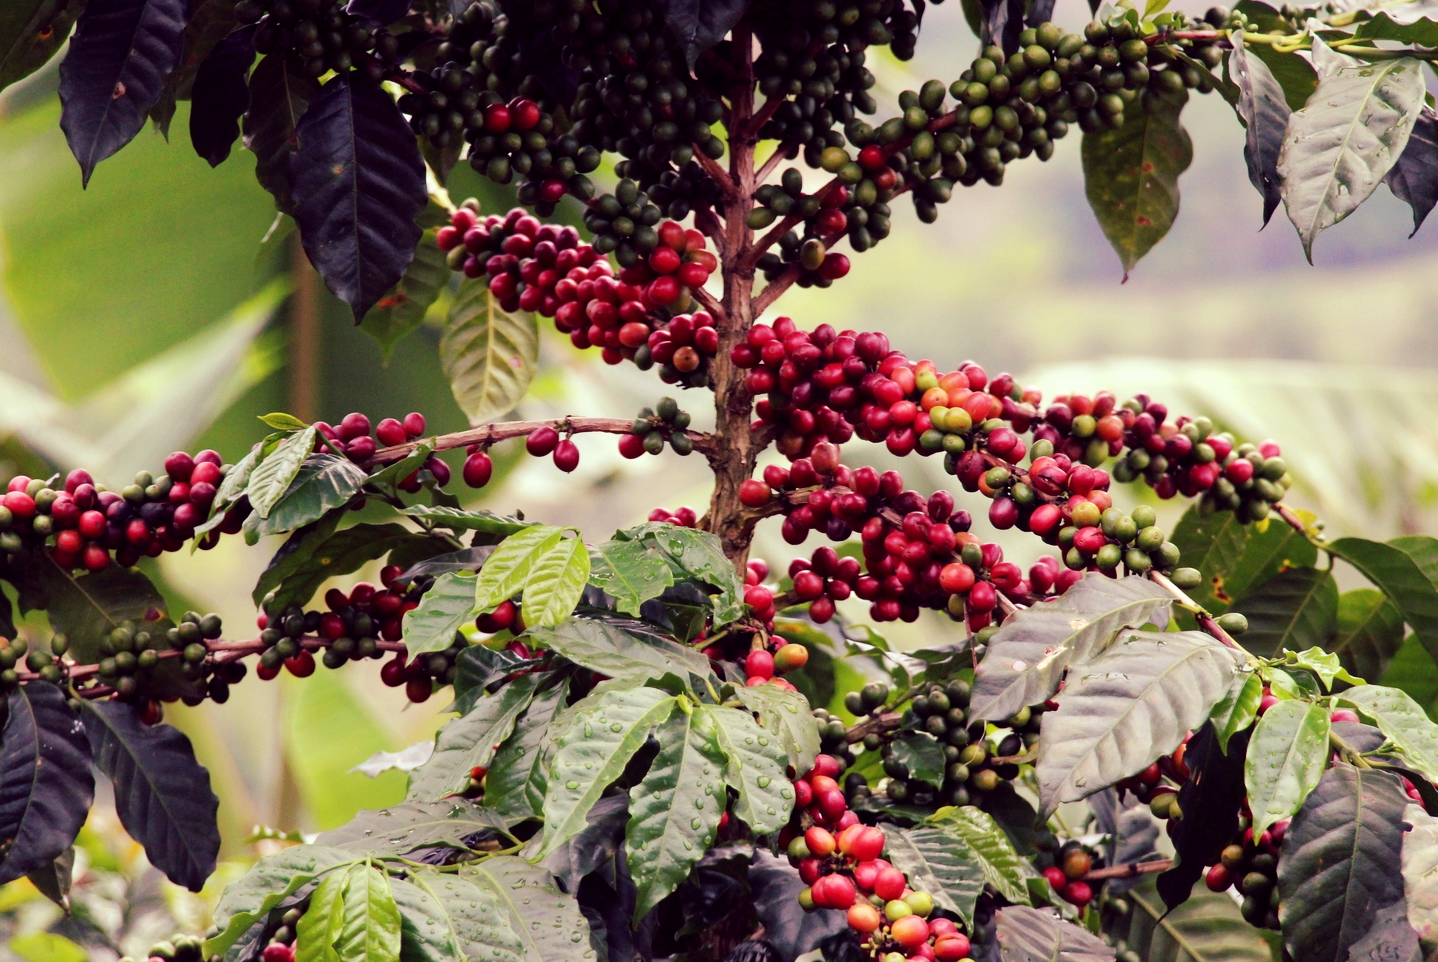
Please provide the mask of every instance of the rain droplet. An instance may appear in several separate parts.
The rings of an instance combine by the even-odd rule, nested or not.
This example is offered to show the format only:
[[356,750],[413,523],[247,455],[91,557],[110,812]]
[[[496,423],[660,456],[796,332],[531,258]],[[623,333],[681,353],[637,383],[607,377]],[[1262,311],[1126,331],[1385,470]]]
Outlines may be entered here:
[[771,782],[771,778],[768,776],[762,775],[757,778],[757,783],[760,788],[767,788]]
[[566,783],[566,788],[570,790],[578,790],[580,783],[574,780],[571,780]]

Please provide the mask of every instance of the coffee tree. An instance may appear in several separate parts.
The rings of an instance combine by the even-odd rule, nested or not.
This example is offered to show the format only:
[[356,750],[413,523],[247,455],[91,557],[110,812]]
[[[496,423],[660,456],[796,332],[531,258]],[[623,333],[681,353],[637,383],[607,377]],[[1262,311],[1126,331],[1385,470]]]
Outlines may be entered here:
[[[1283,503],[1292,480],[1277,443],[1241,438],[1144,395],[1042,395],[1005,374],[905,357],[881,334],[759,320],[791,286],[841,286],[855,255],[886,239],[901,194],[928,223],[957,188],[1001,183],[1008,164],[1046,158],[1077,124],[1090,202],[1127,271],[1171,227],[1191,146],[1179,118],[1191,90],[1225,96],[1248,131],[1245,156],[1267,218],[1282,200],[1305,248],[1385,182],[1422,220],[1438,196],[1435,123],[1421,72],[1438,41],[1423,4],[1275,9],[1252,0],[1203,15],[1107,7],[1078,34],[1056,27],[1043,0],[966,3],[980,46],[970,68],[879,105],[868,57],[914,54],[924,0],[538,0],[350,0],[30,0],[6,20],[5,82],[39,67],[74,29],[61,66],[62,126],[87,180],[98,162],[189,98],[191,143],[217,165],[240,136],[323,280],[382,344],[404,337],[448,291],[442,362],[472,430],[432,436],[422,415],[308,424],[282,413],[243,459],[179,452],[117,491],[84,472],[11,480],[0,508],[0,574],[19,606],[0,605],[0,682],[7,704],[0,758],[1,880],[25,876],[60,903],[99,769],[112,781],[120,820],[170,880],[197,890],[216,867],[218,802],[185,737],[162,720],[166,703],[225,702],[233,686],[367,661],[417,703],[446,690],[454,716],[409,769],[406,800],[262,859],[223,895],[212,932],[155,947],[160,958],[247,960],[785,959],[998,960],[1270,959],[1266,930],[1295,962],[1414,958],[1434,951],[1438,728],[1403,690],[1374,685],[1408,630],[1438,660],[1438,540],[1324,539],[1318,520]],[[714,472],[708,509],[668,506],[610,538],[463,506],[452,490],[492,481],[491,446],[509,444],[573,472],[582,433],[614,434],[623,457],[701,455]],[[544,317],[574,344],[714,401],[714,430],[701,431],[671,395],[642,410],[502,422],[528,390]],[[136,563],[164,552],[211,548],[225,536],[287,536],[254,588],[258,630],[227,631],[217,616],[172,612]],[[955,490],[910,490],[899,472],[845,465],[841,447],[856,438],[900,456],[941,457]],[[508,213],[450,201],[441,184],[461,160],[518,197]],[[948,616],[951,633],[904,654],[851,619],[866,603],[870,623]],[[749,554],[755,527],[769,518],[790,545],[824,542],[781,572]],[[983,528],[1029,532],[1051,550],[1025,571]],[[1170,532],[1147,501],[1113,497],[1117,484],[1194,502]],[[1339,593],[1337,560],[1373,585]],[[320,588],[382,562],[378,581]],[[610,193],[589,178],[617,153]],[[464,448],[460,480],[437,455]],[[364,504],[392,517],[345,523]]]

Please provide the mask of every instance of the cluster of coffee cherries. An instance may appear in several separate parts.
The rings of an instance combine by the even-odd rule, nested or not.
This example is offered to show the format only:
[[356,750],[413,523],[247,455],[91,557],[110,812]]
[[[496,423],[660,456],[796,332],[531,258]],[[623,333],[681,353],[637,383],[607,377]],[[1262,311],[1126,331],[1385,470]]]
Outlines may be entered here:
[[1055,864],[1042,870],[1042,874],[1058,896],[1082,910],[1092,901],[1095,894],[1093,887],[1086,879],[1090,871],[1101,864],[1102,859],[1078,840],[1067,840],[1055,854]]
[[[204,958],[204,940],[196,935],[180,934],[153,944],[144,958],[138,960],[128,956],[122,957],[118,962],[201,962]],[[266,958],[262,962],[293,962],[292,958],[283,960]]]
[[351,15],[340,0],[238,0],[233,10],[238,23],[256,25],[253,41],[255,51],[261,54],[292,54],[298,58],[306,75],[317,78],[330,71],[344,72],[357,67],[376,83],[383,78],[386,64],[391,63],[400,52],[400,39],[367,18]]
[[[228,700],[229,685],[244,678],[245,668],[240,663],[212,664],[208,642],[220,639],[223,629],[219,615],[187,612],[173,628],[165,629],[154,623],[123,622],[100,640],[96,676],[100,683],[111,686],[122,699],[132,699],[146,691],[154,675],[162,666],[161,652],[177,653],[184,679],[196,686],[203,685],[207,675],[214,672],[207,686],[197,688],[219,704]],[[186,699],[189,704],[198,704],[200,697],[196,694]]]
[[1116,786],[1121,793],[1130,793],[1140,801],[1148,804],[1153,815],[1160,819],[1174,821],[1182,819],[1183,813],[1177,802],[1177,792],[1192,775],[1184,759],[1191,734],[1186,735],[1182,743],[1171,753],[1162,757],[1137,774],[1118,782]]
[[260,956],[260,962],[295,962],[297,949],[296,944],[299,923],[308,908],[308,900],[282,911],[271,912],[270,924],[275,926]]
[[982,806],[988,795],[1003,783],[1018,778],[1020,765],[1014,760],[1036,741],[1042,709],[1025,708],[1000,726],[1010,730],[994,745],[989,744],[987,723],[970,717],[967,711],[969,684],[963,680],[955,679],[917,695],[910,705],[918,730],[930,734],[943,745],[947,767],[939,787],[912,777],[902,761],[893,755],[891,739],[882,746],[884,771],[890,780],[886,789],[890,801],[926,806],[942,804],[959,806],[969,804]]
[[881,857],[887,842],[882,829],[861,824],[837,781],[843,770],[839,759],[822,753],[816,757],[813,768],[795,781],[796,819],[782,831],[779,840],[807,886],[798,897],[805,910],[824,909],[844,911],[850,928],[857,932],[864,950],[871,958],[891,962],[918,959],[951,961],[968,957],[970,942],[951,919],[933,916],[936,908],[931,895],[911,889],[906,875]]
[[673,524],[680,527],[697,528],[700,514],[691,506],[682,506],[673,510],[665,508],[654,508],[647,517],[648,522]]
[[1225,847],[1220,856],[1220,860],[1208,869],[1204,877],[1207,887],[1213,892],[1225,892],[1235,886],[1242,897],[1240,907],[1243,918],[1256,927],[1278,930],[1280,901],[1277,874],[1279,850],[1290,823],[1289,819],[1280,820],[1258,835],[1254,835],[1251,816],[1246,803],[1240,820],[1241,832],[1239,840]]
[[693,442],[685,432],[691,422],[691,415],[680,409],[676,400],[667,396],[661,398],[654,409],[646,407],[640,410],[629,432],[620,436],[618,442],[618,450],[625,459],[634,459],[646,454],[657,455],[662,453],[667,443],[676,453],[685,456],[693,452]]
[[[144,557],[155,557],[166,551],[178,551],[208,517],[220,483],[227,470],[217,452],[206,450],[194,456],[179,451],[167,457],[165,472],[157,478],[147,471],[138,472],[132,484],[115,493],[96,483],[86,470],[70,471],[62,488],[51,487],[58,479],[33,479],[22,475],[12,478],[0,503],[0,554],[16,554],[27,545],[50,544],[53,561],[66,570],[101,571],[114,562],[128,568]],[[221,533],[237,533],[243,521],[243,513],[235,509],[199,542],[201,548],[212,548]]]
[[405,585],[397,580],[401,572],[398,566],[388,565],[381,570],[379,588],[368,582],[357,582],[348,593],[333,587],[324,596],[326,610],[305,610],[299,605],[290,605],[278,612],[262,611],[257,620],[262,649],[257,674],[263,680],[275,679],[282,668],[301,678],[312,674],[316,665],[313,653],[302,641],[314,637],[324,649],[322,660],[327,668],[338,668],[350,660],[383,658],[381,642],[398,643],[403,637],[402,618],[405,613],[415,608],[430,582],[418,578],[413,585]]
[[[369,461],[379,447],[389,447],[406,443],[424,436],[426,425],[424,415],[412,411],[402,419],[386,418],[373,426],[368,416],[359,412],[350,412],[335,427],[325,422],[316,422],[315,427],[325,440],[316,439],[315,452],[326,453],[340,452],[351,461],[362,464]],[[398,482],[399,489],[413,493],[422,489],[420,471],[427,471],[440,487],[447,485],[452,475],[448,467],[438,456],[430,456],[420,467]]]

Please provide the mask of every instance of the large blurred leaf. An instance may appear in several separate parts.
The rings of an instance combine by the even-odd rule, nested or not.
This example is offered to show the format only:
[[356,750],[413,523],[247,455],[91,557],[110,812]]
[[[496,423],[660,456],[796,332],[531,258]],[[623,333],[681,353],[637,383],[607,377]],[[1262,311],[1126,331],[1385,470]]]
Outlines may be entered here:
[[695,709],[690,703],[683,703],[655,731],[660,747],[643,779],[630,790],[630,819],[626,828],[627,864],[637,890],[633,919],[636,924],[688,877],[694,865],[713,842],[728,800],[724,773],[727,759],[718,741],[715,721],[708,712]]
[[399,857],[426,848],[440,846],[464,848],[464,840],[473,836],[505,830],[505,822],[472,802],[463,799],[447,798],[437,801],[407,801],[379,810],[361,812],[343,826],[318,835],[316,843],[346,850],[358,856]]
[[749,713],[738,709],[719,706],[703,706],[695,710],[705,712],[712,720],[718,742],[726,757],[725,777],[738,796],[733,807],[735,815],[744,822],[756,836],[775,832],[785,824],[794,805],[794,791],[785,771],[787,756],[778,738],[760,727]]
[[1077,668],[1068,679],[1057,711],[1044,713],[1036,767],[1044,809],[1051,812],[1060,802],[1077,800],[1138,772],[1179,745],[1188,731],[1198,728],[1229,689],[1242,656],[1207,636],[1196,632],[1164,633],[1131,632],[1120,637],[1103,655]]
[[464,871],[465,877],[487,888],[496,896],[508,915],[510,926],[523,943],[525,962],[550,962],[555,959],[576,958],[584,959],[590,956],[590,926],[575,897],[561,891],[548,871],[516,857],[503,856],[487,859]]
[[1112,962],[1115,951],[1101,940],[1077,925],[1062,920],[1049,911],[1021,906],[1009,906],[997,912],[997,935],[1002,962]]
[[1279,910],[1285,947],[1296,962],[1345,962],[1350,947],[1366,933],[1376,910],[1404,901],[1403,878],[1398,871],[1404,832],[1402,819],[1408,800],[1398,776],[1337,762],[1326,773],[1293,820],[1283,840],[1278,869],[1278,886],[1282,899]]
[[1431,656],[1438,662],[1438,588],[1408,553],[1396,547],[1360,538],[1344,538],[1325,545],[1331,552],[1351,564],[1390,598]]
[[0,9],[0,90],[42,67],[68,38],[70,30],[81,4],[67,0],[17,0]]
[[1178,791],[1178,801],[1184,817],[1168,824],[1167,831],[1172,838],[1177,862],[1157,878],[1157,891],[1171,909],[1187,898],[1207,866],[1214,863],[1239,830],[1238,812],[1245,796],[1244,765],[1251,730],[1242,731],[1229,740],[1226,746],[1220,744],[1212,724],[1199,729],[1186,743],[1184,759],[1192,774]]
[[471,771],[475,767],[488,767],[496,749],[513,732],[517,718],[528,706],[535,692],[538,676],[528,673],[512,681],[494,694],[483,698],[465,715],[447,723],[438,734],[434,753],[429,761],[411,773],[407,797],[412,800],[434,801],[463,790],[469,780]]
[[256,176],[262,186],[273,195],[278,209],[287,213],[293,210],[290,182],[289,159],[297,148],[296,129],[300,119],[320,93],[320,85],[316,80],[304,75],[292,58],[281,53],[265,56],[250,77],[250,105],[243,118],[242,127],[245,146],[256,156]]
[[95,791],[88,743],[84,729],[60,688],[49,683],[35,682],[14,689],[7,698],[6,715],[0,749],[0,836],[6,843],[0,866],[0,882],[9,882],[42,869],[64,856],[85,822]]
[[908,876],[909,883],[915,890],[929,893],[939,907],[962,916],[966,924],[972,925],[975,902],[985,886],[985,875],[965,845],[957,843],[951,835],[935,828],[921,827],[910,829],[887,827],[886,855],[893,865]]
[[1039,704],[1052,696],[1069,665],[1081,665],[1102,652],[1120,629],[1140,626],[1149,621],[1160,627],[1167,626],[1172,599],[1162,588],[1146,578],[1136,576],[1116,580],[1097,575],[1085,578],[1053,602],[1025,608],[1006,619],[989,643],[984,659],[977,668],[970,707],[975,717],[996,720],[1010,717],[1026,706]]
[[1150,962],[1272,962],[1272,953],[1266,940],[1242,918],[1237,904],[1225,893],[1215,893],[1197,884],[1186,902],[1169,911],[1157,895],[1152,879],[1145,879],[1128,892],[1128,896],[1135,906],[1126,937],[1129,947]]
[[1340,658],[1343,664],[1351,673],[1363,678],[1379,678],[1403,642],[1404,631],[1402,614],[1382,592],[1372,588],[1361,588],[1345,592],[1339,596],[1337,616],[1338,629],[1335,639],[1326,647]]
[[1404,885],[1407,919],[1417,933],[1430,947],[1438,938],[1438,819],[1428,814],[1420,804],[1411,803],[1404,809],[1404,821],[1410,828],[1402,841],[1401,862]]
[[1310,568],[1296,568],[1282,572],[1246,593],[1236,603],[1236,607],[1249,619],[1249,629],[1243,635],[1243,647],[1260,657],[1271,657],[1284,649],[1295,652],[1326,644],[1337,627],[1338,589],[1331,572]]
[[1416,120],[1407,144],[1397,162],[1388,173],[1385,180],[1393,194],[1412,208],[1414,225],[1412,237],[1438,201],[1438,149],[1438,114],[1425,104]]
[[1374,685],[1362,685],[1344,691],[1338,697],[1372,719],[1390,742],[1397,747],[1405,758],[1431,781],[1438,781],[1438,725],[1429,719],[1419,704],[1408,694],[1398,689]]
[[361,322],[361,329],[376,341],[384,358],[388,360],[397,342],[412,333],[420,327],[428,310],[452,275],[443,252],[436,243],[436,229],[425,230],[414,252],[414,257],[399,282],[370,309]]
[[1394,60],[1340,67],[1320,77],[1319,87],[1306,105],[1291,116],[1278,162],[1285,206],[1311,263],[1313,242],[1321,231],[1346,218],[1370,195],[1402,154],[1422,105],[1425,91],[1421,63],[1409,57]]
[[1125,278],[1133,267],[1168,232],[1179,212],[1178,178],[1192,162],[1192,142],[1178,119],[1188,96],[1182,89],[1177,95],[1156,96],[1151,93],[1126,107],[1123,126],[1083,134],[1082,151],[1086,195],[1103,231],[1121,261]]
[[474,426],[495,420],[514,408],[527,391],[537,366],[539,341],[537,324],[533,316],[521,313],[511,315],[501,310],[482,281],[466,278],[460,283],[440,344],[440,359],[458,405]]
[[221,844],[216,817],[220,801],[210,788],[209,773],[197,762],[189,738],[168,724],[146,725],[132,703],[83,702],[84,721],[96,766],[113,782],[116,808],[125,830],[144,847],[147,859],[175,883],[198,893],[214,870]]
[[665,23],[679,40],[684,50],[688,65],[692,70],[699,55],[722,40],[737,23],[749,5],[749,0],[683,0],[665,5],[664,10]]
[[[1204,582],[1188,594],[1213,614],[1227,611],[1243,596],[1288,568],[1311,567],[1317,560],[1317,550],[1304,536],[1287,525],[1274,522],[1263,527],[1239,522],[1231,511],[1202,515],[1195,505],[1186,512],[1173,533],[1173,541],[1181,549],[1183,565],[1199,568]],[[1188,617],[1180,612],[1180,623]]]
[[220,41],[202,63],[195,77],[192,109],[190,119],[190,138],[196,152],[214,167],[226,160],[240,134],[239,120],[249,107],[248,73],[255,56],[253,45],[254,27],[245,27],[236,30]]
[[1260,834],[1275,822],[1293,815],[1319,780],[1329,754],[1329,713],[1322,705],[1286,699],[1273,706],[1262,716],[1249,743],[1245,766],[1245,782],[1252,812],[1254,833]]

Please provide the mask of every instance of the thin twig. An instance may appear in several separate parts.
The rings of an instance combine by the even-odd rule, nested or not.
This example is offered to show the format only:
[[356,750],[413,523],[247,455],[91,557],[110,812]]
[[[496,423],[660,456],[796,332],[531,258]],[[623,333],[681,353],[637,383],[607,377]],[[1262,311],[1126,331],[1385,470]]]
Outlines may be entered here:
[[[526,436],[543,427],[550,427],[562,433],[573,434],[595,433],[626,434],[631,432],[633,419],[567,417],[543,420],[501,422],[437,437],[434,441],[433,450],[437,452],[465,447],[472,444],[487,445],[511,438]],[[418,446],[430,442],[418,440],[379,449],[365,465],[370,468],[399,461],[410,455]],[[685,431],[697,450],[706,454],[713,450],[713,438],[703,432]]]

